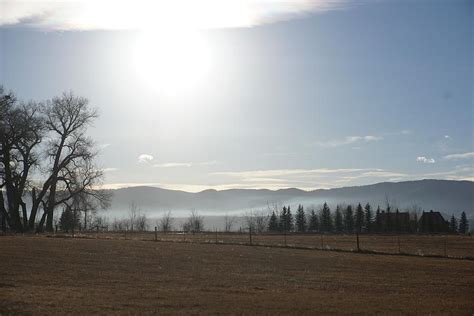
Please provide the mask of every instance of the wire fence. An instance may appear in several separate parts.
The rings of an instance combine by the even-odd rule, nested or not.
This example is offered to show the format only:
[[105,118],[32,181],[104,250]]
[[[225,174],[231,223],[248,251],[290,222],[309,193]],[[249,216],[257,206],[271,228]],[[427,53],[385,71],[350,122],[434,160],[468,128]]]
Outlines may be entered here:
[[191,233],[187,232],[173,232],[165,233],[157,231],[147,232],[132,232],[128,231],[114,232],[106,232],[84,233],[76,234],[76,237],[97,238],[151,241],[220,244],[250,245],[257,246],[299,248],[321,250],[345,251],[401,255],[434,256],[455,258],[474,259],[474,238],[468,235],[448,235],[392,234],[306,234],[291,233],[283,234],[240,232],[231,232],[211,231]]

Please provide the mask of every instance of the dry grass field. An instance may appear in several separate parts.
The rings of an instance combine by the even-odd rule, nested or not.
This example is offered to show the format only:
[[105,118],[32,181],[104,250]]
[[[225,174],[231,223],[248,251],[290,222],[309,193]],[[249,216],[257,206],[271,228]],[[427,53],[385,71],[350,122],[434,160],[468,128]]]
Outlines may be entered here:
[[471,315],[474,311],[474,261],[438,258],[393,256],[231,245],[159,242],[132,240],[115,240],[0,236],[0,314],[218,314],[313,314],[320,313],[445,314]]

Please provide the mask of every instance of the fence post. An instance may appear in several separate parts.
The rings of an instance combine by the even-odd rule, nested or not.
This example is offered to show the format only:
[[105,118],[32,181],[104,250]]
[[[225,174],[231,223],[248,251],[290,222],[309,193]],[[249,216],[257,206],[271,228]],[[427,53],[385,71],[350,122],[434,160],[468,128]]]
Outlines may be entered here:
[[157,226],[155,226],[155,240],[156,242],[158,238],[157,237]]
[[284,246],[287,247],[287,233],[285,229],[284,234]]
[[217,245],[218,241],[218,236],[217,227],[215,230],[215,242]]
[[447,257],[447,236],[445,236],[444,245],[444,256]]
[[356,232],[357,249],[357,252],[360,252],[360,248],[359,237],[359,232]]
[[401,250],[400,237],[401,236],[397,235],[398,250],[399,255],[401,252]]
[[251,246],[252,244],[252,229],[250,225],[249,230],[249,240]]

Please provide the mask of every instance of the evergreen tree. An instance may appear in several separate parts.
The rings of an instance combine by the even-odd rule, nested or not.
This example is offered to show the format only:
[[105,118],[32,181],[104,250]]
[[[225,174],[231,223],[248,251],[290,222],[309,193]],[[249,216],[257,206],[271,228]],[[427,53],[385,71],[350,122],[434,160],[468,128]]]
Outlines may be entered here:
[[299,205],[298,208],[296,216],[296,227],[298,232],[305,232],[306,230],[306,214],[305,216],[303,205]]
[[401,230],[401,226],[400,213],[398,208],[397,207],[395,214],[395,229],[398,234]]
[[321,208],[320,215],[321,219],[320,220],[321,227],[321,231],[326,232],[331,232],[332,230],[332,221],[330,209],[327,204],[326,202],[325,202],[322,209]]
[[369,233],[371,232],[372,228],[372,220],[373,222],[372,215],[372,211],[371,206],[368,202],[365,206],[365,231]]
[[285,232],[286,230],[286,225],[287,211],[286,206],[284,206],[280,214],[279,219],[279,229],[281,232]]
[[468,232],[469,226],[465,212],[463,211],[461,215],[461,217],[459,223],[459,233],[462,234],[466,234]]
[[449,227],[450,232],[455,233],[457,232],[457,221],[454,215],[455,214],[453,214],[450,220]]
[[273,211],[269,221],[269,225],[268,230],[271,232],[277,232],[279,230],[279,226],[278,219],[274,211]]
[[344,228],[343,219],[343,217],[340,206],[338,205],[337,205],[334,217],[334,222],[335,230],[338,234],[339,233],[343,232]]
[[314,232],[319,230],[319,220],[317,215],[314,210],[311,210],[309,221],[309,225],[308,229],[310,232]]
[[79,219],[77,215],[76,217],[72,209],[68,206],[63,210],[63,211],[60,217],[59,222],[60,229],[68,233],[74,229],[72,228],[78,227],[79,223]]
[[356,209],[355,220],[355,226],[357,230],[358,233],[361,233],[364,225],[364,214],[363,209],[360,203],[359,203]]
[[389,204],[390,203],[387,203],[386,214],[386,220],[385,224],[384,231],[389,232],[391,232],[393,228],[392,226],[391,215],[391,208]]
[[383,230],[381,217],[381,213],[380,206],[378,206],[376,211],[375,222],[375,229],[378,233],[379,232]]
[[344,216],[344,221],[345,231],[348,233],[352,233],[354,230],[354,219],[352,207],[351,205],[348,205],[345,211]]
[[288,206],[287,209],[287,214],[285,223],[286,229],[286,231],[293,231],[294,227],[293,217],[291,211],[290,206]]

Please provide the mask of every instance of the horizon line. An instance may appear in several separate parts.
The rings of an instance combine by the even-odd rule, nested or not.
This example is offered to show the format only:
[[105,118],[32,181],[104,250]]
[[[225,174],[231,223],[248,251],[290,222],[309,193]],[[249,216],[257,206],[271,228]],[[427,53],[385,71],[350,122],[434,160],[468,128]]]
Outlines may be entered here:
[[[398,181],[384,181],[365,184],[344,186],[332,187],[309,188],[287,187],[273,188],[264,187],[244,188],[240,187],[218,188],[226,185],[218,185],[214,186],[177,184],[175,185],[171,184],[171,186],[177,186],[188,187],[188,189],[183,188],[182,189],[170,187],[170,184],[154,183],[114,183],[101,185],[100,188],[106,190],[114,190],[134,188],[153,188],[171,191],[179,191],[189,193],[201,193],[207,191],[213,191],[220,192],[234,190],[265,190],[275,192],[292,189],[307,192],[312,192],[322,190],[327,190],[368,186],[386,183],[398,183],[424,181],[439,181],[462,182],[469,182],[474,183],[474,181],[465,179],[450,179],[428,178],[422,178],[420,179]],[[192,187],[199,187],[202,189],[190,190],[189,188]],[[209,188],[202,188],[207,187]]]

